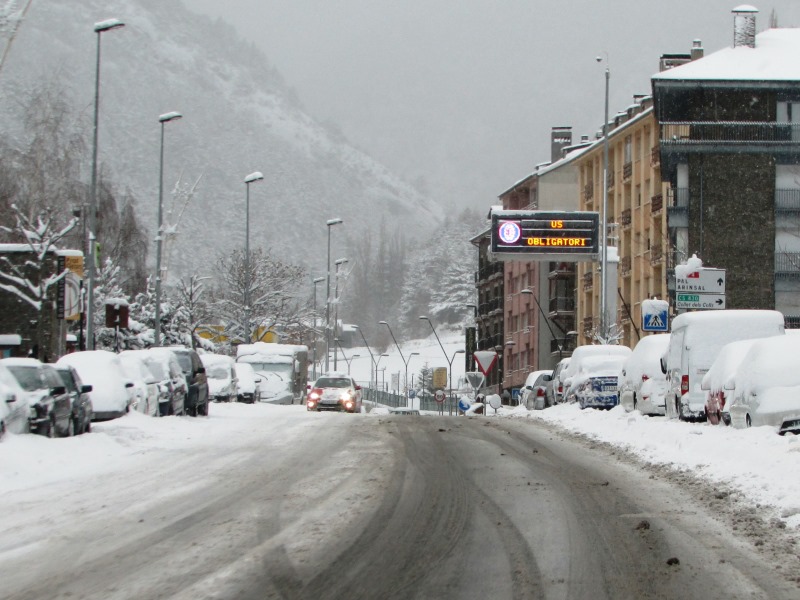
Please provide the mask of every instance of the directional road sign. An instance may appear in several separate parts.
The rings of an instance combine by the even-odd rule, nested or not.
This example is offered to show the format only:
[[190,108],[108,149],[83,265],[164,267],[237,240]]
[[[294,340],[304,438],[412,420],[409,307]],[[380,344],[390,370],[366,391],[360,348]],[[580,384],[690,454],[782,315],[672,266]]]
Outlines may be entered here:
[[676,308],[681,309],[726,309],[725,294],[680,293],[682,292],[676,292]]
[[725,294],[726,272],[724,269],[709,268],[701,268],[693,270],[688,270],[684,265],[684,269],[680,269],[676,267],[676,292],[690,292],[704,294]]

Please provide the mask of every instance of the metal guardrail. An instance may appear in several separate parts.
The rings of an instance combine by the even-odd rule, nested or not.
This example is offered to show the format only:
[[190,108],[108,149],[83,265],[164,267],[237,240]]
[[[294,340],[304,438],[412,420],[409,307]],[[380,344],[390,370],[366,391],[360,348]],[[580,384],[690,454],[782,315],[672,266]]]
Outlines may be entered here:
[[[362,401],[367,402],[373,405],[379,405],[393,408],[411,406],[409,405],[418,406],[421,411],[428,411],[437,412],[442,408],[446,413],[450,412],[449,406],[449,399],[445,400],[441,405],[435,401],[432,395],[426,394],[425,396],[412,399],[408,399],[402,395],[370,388],[362,388]],[[455,393],[452,400],[452,412],[454,415],[456,411],[457,399]]]

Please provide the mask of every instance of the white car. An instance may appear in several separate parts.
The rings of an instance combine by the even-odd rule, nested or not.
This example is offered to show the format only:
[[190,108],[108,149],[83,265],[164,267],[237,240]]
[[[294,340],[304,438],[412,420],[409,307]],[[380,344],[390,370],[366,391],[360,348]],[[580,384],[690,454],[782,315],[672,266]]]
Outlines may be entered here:
[[736,387],[730,409],[731,422],[734,427],[743,428],[754,426],[770,426],[780,433],[800,431],[800,347],[800,336],[786,335],[767,338],[755,341],[743,359],[737,376]]
[[349,375],[342,373],[330,373],[322,376],[314,383],[307,396],[306,406],[308,411],[319,411],[324,410],[343,411],[351,413],[360,413],[362,409],[362,398],[361,387]]
[[737,375],[743,360],[749,350],[756,341],[764,338],[759,338],[730,342],[722,348],[701,382],[701,389],[706,393],[705,408],[706,416],[709,423],[730,425],[730,405],[735,394]]
[[152,416],[159,416],[159,391],[157,382],[144,361],[139,355],[134,354],[135,351],[122,351],[119,356],[124,375],[134,385],[129,389],[132,405],[138,412]]
[[253,403],[259,401],[259,395],[257,381],[257,376],[251,365],[247,363],[234,362],[234,368],[237,379],[238,392],[237,393],[237,401],[245,403]]
[[4,365],[0,364],[0,439],[6,432],[17,433],[26,433],[30,431],[29,417],[30,413],[30,406],[27,399],[27,395],[20,386],[15,378]]
[[520,401],[521,405],[525,406],[529,410],[543,410],[546,406],[546,385],[551,379],[553,370],[538,370],[530,373],[527,377],[522,390]]
[[[578,400],[576,393],[578,385],[583,386],[586,380],[587,370],[584,365],[588,359],[596,357],[619,357],[623,359],[619,364],[629,357],[632,352],[629,347],[618,345],[583,345],[575,349],[566,368],[562,372],[560,376],[564,386],[563,401],[574,402]],[[617,378],[620,368],[614,375],[614,383],[608,382],[602,384],[607,388],[613,384],[615,397],[617,393]],[[580,380],[575,379],[581,373]],[[618,403],[618,395],[614,403]],[[598,367],[601,365],[593,365]]]
[[647,336],[639,340],[631,354],[624,363],[619,379],[619,385],[620,403],[626,411],[639,410],[642,414],[655,415],[665,415],[665,400],[668,387],[666,377],[661,369],[660,360],[669,345],[670,334],[656,334]]
[[84,383],[92,386],[92,390],[89,394],[91,398],[93,409],[93,420],[97,421],[117,418],[127,413],[130,408],[130,396],[128,389],[134,385],[125,377],[119,357],[114,353],[102,350],[76,352],[65,355],[58,360],[57,365],[70,365],[76,370]]
[[208,353],[203,353],[200,357],[205,369],[209,388],[209,398],[214,401],[221,402],[227,402],[236,401],[238,397],[238,379],[234,369],[235,361],[231,357],[224,355]]

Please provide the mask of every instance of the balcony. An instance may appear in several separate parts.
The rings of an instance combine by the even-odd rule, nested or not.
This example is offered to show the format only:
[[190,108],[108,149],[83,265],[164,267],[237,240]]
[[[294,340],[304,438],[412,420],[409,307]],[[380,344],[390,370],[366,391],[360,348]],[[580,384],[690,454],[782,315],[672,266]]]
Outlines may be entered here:
[[620,219],[620,224],[624,229],[628,229],[631,227],[632,219],[632,209],[626,209],[621,212]]
[[582,275],[583,290],[586,292],[593,290],[593,285],[594,273],[589,272]]
[[594,186],[591,181],[584,186],[583,194],[584,200],[588,202],[592,200],[594,191]]
[[775,274],[776,278],[789,278],[793,279],[800,278],[800,252],[775,252]]
[[584,336],[589,336],[597,325],[599,324],[599,321],[595,321],[594,317],[588,316],[583,318],[582,323],[582,329]]
[[609,165],[609,170],[607,179],[608,183],[608,188],[611,189],[614,187],[615,183],[615,177],[613,169],[613,165]]
[[548,279],[559,279],[572,277],[575,275],[576,263],[572,262],[549,262],[549,268]]
[[550,317],[554,317],[573,314],[575,310],[575,299],[571,296],[564,297],[563,295],[559,297],[553,297],[549,299],[549,313]]
[[660,165],[660,146],[655,146],[651,149],[650,158],[650,164],[654,167]]
[[785,214],[800,213],[800,189],[775,189],[775,209],[777,214]]
[[660,214],[663,209],[664,200],[663,199],[663,194],[658,194],[651,197],[651,214],[654,215]]
[[626,182],[631,179],[632,175],[633,166],[631,162],[626,162],[623,166],[623,181]]
[[650,261],[651,265],[655,265],[664,261],[663,243],[660,239],[659,241],[654,241],[650,248]]
[[664,122],[660,124],[660,142],[663,149],[675,148],[699,151],[706,150],[718,152],[726,148],[730,151],[737,152],[748,146],[758,146],[766,149],[780,147],[800,146],[800,123],[757,122],[733,121],[697,121],[695,122]]
[[619,268],[620,274],[623,276],[630,275],[632,267],[632,260],[630,256],[620,257]]

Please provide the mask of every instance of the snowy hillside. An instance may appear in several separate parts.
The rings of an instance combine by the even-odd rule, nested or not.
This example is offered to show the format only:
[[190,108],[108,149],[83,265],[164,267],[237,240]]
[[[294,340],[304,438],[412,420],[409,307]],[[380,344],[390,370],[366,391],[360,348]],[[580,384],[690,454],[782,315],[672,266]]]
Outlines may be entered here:
[[[0,74],[3,79],[0,124],[5,134],[22,139],[15,112],[36,85],[56,85],[73,104],[88,145],[91,139],[96,41],[93,24],[113,16],[125,22],[126,27],[102,34],[101,94],[99,159],[112,181],[138,198],[140,214],[149,230],[154,229],[158,195],[160,127],[157,116],[174,110],[185,117],[165,126],[165,208],[170,210],[170,192],[179,178],[188,185],[200,178],[197,194],[182,219],[170,267],[179,274],[204,270],[217,255],[242,246],[245,226],[245,176],[254,171],[264,172],[264,181],[250,187],[251,245],[273,247],[278,254],[317,268],[326,244],[326,218],[341,217],[346,221],[337,237],[357,236],[381,217],[394,225],[422,234],[441,220],[443,211],[376,162],[304,113],[290,88],[256,48],[240,40],[231,26],[191,13],[180,0],[83,0],[79,2],[40,0],[32,3],[17,31]],[[87,161],[85,179],[89,181],[90,167]]]

